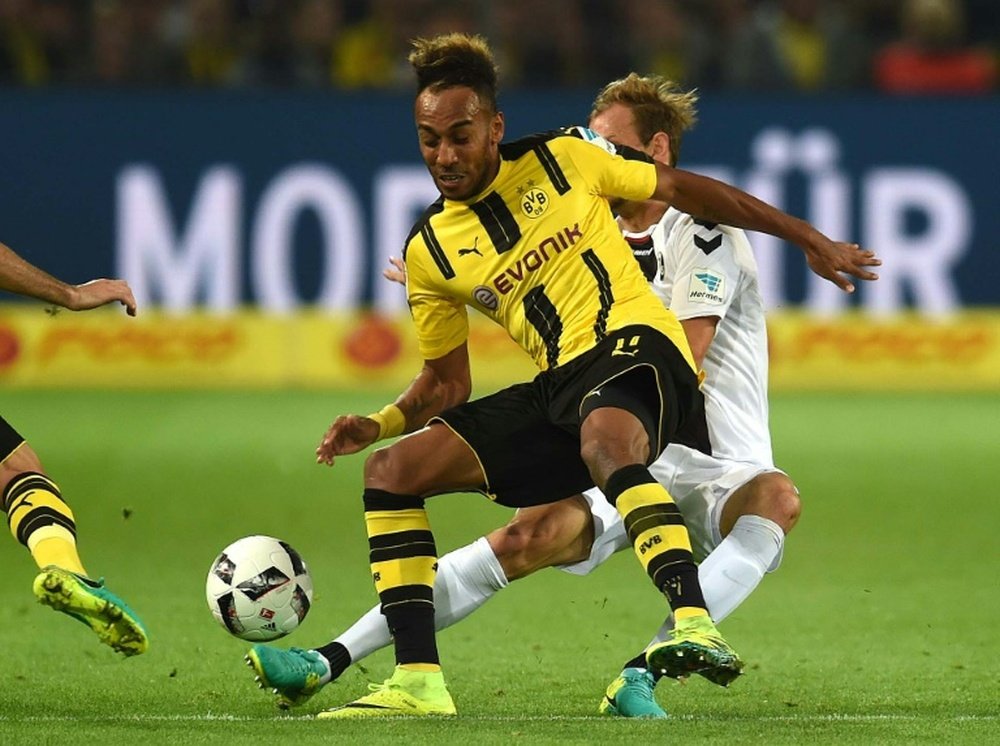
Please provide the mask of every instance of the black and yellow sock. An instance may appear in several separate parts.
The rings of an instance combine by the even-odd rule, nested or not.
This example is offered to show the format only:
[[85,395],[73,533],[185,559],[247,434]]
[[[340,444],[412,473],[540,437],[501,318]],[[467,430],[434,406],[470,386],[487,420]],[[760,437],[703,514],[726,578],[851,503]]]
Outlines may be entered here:
[[3,491],[2,504],[12,535],[21,543],[27,547],[40,569],[52,564],[80,575],[86,575],[77,551],[76,542],[76,526],[73,514],[68,505],[64,502],[57,486],[45,475],[33,472],[24,472],[14,477]]
[[622,517],[627,534],[642,565],[658,590],[666,595],[676,620],[708,615],[692,554],[689,536],[680,511],[665,488],[656,481],[644,465],[636,464],[621,468],[609,477],[604,492]]
[[435,637],[433,589],[437,566],[437,554],[422,497],[396,494],[369,488],[364,491],[365,522],[369,538],[371,568],[382,611],[394,639],[397,664],[415,670],[432,671],[439,670],[439,660]]

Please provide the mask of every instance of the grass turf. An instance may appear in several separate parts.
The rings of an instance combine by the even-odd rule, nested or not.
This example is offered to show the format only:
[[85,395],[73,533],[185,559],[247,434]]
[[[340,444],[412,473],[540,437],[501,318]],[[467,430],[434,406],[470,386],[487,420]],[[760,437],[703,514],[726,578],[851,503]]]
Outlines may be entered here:
[[[664,607],[632,557],[622,552],[588,579],[549,571],[513,585],[470,619],[440,635],[443,663],[461,715],[453,721],[333,723],[281,716],[241,661],[247,644],[228,636],[211,618],[203,597],[204,576],[217,551],[242,534],[269,533],[290,541],[311,564],[317,591],[310,617],[285,642],[305,647],[325,642],[373,604],[359,496],[361,457],[346,457],[331,470],[314,464],[313,448],[332,418],[343,411],[370,411],[389,397],[311,392],[191,393],[4,392],[3,415],[28,438],[77,514],[83,560],[144,617],[153,638],[149,654],[124,661],[102,647],[82,625],[36,605],[29,589],[34,569],[26,552],[11,539],[0,542],[0,601],[6,617],[0,624],[0,742],[221,743],[346,741],[608,743],[650,739],[731,743],[989,742],[1000,739],[997,553],[996,446],[1000,441],[999,397],[992,395],[782,395],[771,402],[777,460],[803,491],[804,517],[788,542],[784,564],[722,628],[749,664],[748,675],[725,691],[699,680],[661,683],[657,695],[674,718],[666,723],[599,719],[595,708],[607,682],[657,627]],[[457,547],[505,520],[509,512],[474,496],[455,494],[430,501],[431,518],[441,550]],[[312,701],[307,712],[351,700],[391,671],[391,654],[385,650],[351,669]]]

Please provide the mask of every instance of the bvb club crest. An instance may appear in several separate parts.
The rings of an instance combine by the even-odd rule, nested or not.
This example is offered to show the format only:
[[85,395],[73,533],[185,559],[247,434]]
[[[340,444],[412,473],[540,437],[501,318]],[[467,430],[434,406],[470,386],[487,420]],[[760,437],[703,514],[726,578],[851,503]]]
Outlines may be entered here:
[[527,189],[519,189],[520,203],[520,208],[526,217],[533,219],[540,217],[547,209],[549,202],[549,198],[546,192],[540,188],[537,187],[530,181]]

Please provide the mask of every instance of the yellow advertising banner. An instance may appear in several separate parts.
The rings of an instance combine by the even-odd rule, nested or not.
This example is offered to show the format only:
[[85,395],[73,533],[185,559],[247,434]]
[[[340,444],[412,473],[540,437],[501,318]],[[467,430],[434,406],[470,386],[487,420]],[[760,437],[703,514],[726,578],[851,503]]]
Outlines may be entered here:
[[775,315],[768,320],[772,390],[892,390],[901,391],[966,390],[1000,390],[1000,309],[966,311],[949,318],[933,319],[914,315],[877,319],[860,314],[850,314],[829,319],[799,314]]
[[[388,317],[363,312],[332,315],[315,310],[280,316],[249,311],[228,315],[190,314],[175,316],[147,312],[130,319],[118,309],[101,309],[84,313],[46,313],[39,305],[0,305],[0,387],[212,388],[225,387],[404,388],[415,376],[421,364],[408,315]],[[474,314],[469,342],[477,391],[492,390],[535,375],[534,363],[494,324]]]
[[[248,311],[230,315],[189,314],[178,316],[145,312],[133,320],[114,308],[83,313],[46,313],[40,306],[16,304],[0,307],[0,387],[212,388],[219,387],[403,388],[413,379],[421,364],[407,315],[388,317],[363,312],[332,315],[315,310],[283,316]],[[826,319],[793,313],[775,314],[769,319],[772,390],[1000,390],[1000,310],[978,310],[937,321],[915,316],[878,320],[859,314]],[[469,342],[477,393],[481,394],[534,376],[534,365],[497,325],[473,313]]]

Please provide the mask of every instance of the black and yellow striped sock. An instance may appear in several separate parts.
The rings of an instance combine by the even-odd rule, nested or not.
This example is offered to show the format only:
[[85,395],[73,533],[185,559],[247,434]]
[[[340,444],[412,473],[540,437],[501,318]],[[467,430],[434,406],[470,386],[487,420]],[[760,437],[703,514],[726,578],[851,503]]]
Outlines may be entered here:
[[383,612],[394,639],[397,664],[413,670],[439,671],[439,660],[435,637],[433,589],[437,566],[437,554],[422,497],[396,494],[368,487],[364,492],[365,521],[369,539],[371,569]]
[[76,542],[76,525],[72,511],[64,501],[56,484],[43,474],[32,472],[24,472],[14,477],[3,491],[2,504],[12,535],[21,543],[27,547],[40,568],[54,565],[78,574],[86,575],[77,551]]
[[680,511],[665,488],[656,481],[644,465],[636,464],[621,468],[609,477],[604,492],[622,517],[627,534],[642,565],[658,590],[665,594],[677,620],[708,614],[692,554],[689,536]]

